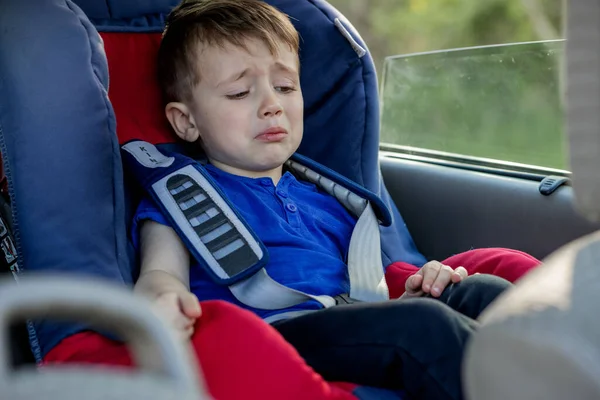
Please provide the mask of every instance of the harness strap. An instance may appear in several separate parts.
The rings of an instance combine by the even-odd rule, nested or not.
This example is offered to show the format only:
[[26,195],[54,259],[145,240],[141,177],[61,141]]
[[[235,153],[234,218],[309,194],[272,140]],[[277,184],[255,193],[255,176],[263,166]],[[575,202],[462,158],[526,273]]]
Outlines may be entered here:
[[[280,313],[264,318],[264,321],[270,324],[280,321],[294,318],[310,313],[314,312],[319,310],[295,310],[297,311],[292,311]],[[334,297],[336,305],[347,305],[356,303],[361,301],[352,298],[347,294],[342,294]]]
[[192,165],[186,165],[154,183],[151,187],[155,194],[154,198],[160,202],[167,213],[167,217],[179,228],[179,235],[186,237],[187,247],[198,260],[208,264],[209,268],[219,279],[226,281],[254,265],[263,259],[264,251],[251,232],[235,213],[228,202],[218,193],[213,185]]
[[318,310],[299,310],[297,311],[293,311],[285,312],[273,315],[264,319],[264,321],[268,323],[268,324],[272,324],[276,322],[293,318],[317,311]]
[[[371,205],[367,203],[353,231],[350,242],[348,258],[348,269],[350,284],[350,291],[349,298],[355,301],[375,302],[389,299],[389,291],[385,280],[381,257],[379,226],[374,212]],[[230,290],[239,301],[252,307],[272,310],[291,307],[312,299],[318,301],[326,308],[334,306],[338,303],[335,299],[329,296],[316,296],[287,287],[273,280],[263,268],[251,277],[229,286]]]
[[358,218],[350,240],[347,264],[350,284],[350,291],[349,296],[352,300],[369,302],[389,300],[389,293],[384,274],[383,264],[381,256],[381,246],[379,224],[377,217],[370,202],[345,187],[293,160],[287,160],[286,165],[298,175],[304,179],[318,186],[336,199],[350,212]]
[[269,310],[283,309],[303,303],[312,299],[317,301],[327,308],[334,306],[336,302],[332,297],[324,295],[313,295],[287,287],[273,280],[263,268],[250,277],[237,283],[230,285],[229,288],[233,295],[241,302],[252,307]]
[[369,202],[357,222],[352,234],[349,246],[348,261],[348,268],[350,284],[350,298],[361,301],[370,302],[382,301],[389,299],[389,291],[385,279],[381,256],[381,247],[379,225],[371,204]]

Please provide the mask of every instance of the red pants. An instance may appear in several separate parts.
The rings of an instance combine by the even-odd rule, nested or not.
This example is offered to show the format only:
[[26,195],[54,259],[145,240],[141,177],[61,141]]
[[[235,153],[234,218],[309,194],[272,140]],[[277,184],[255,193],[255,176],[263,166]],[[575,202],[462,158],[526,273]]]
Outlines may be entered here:
[[[468,271],[470,275],[477,273],[490,274],[503,278],[513,283],[541,262],[527,253],[515,250],[500,248],[484,248],[472,250],[452,256],[441,262],[454,268],[462,266]],[[390,298],[396,298],[404,293],[406,279],[418,271],[418,268],[412,265],[401,262],[396,262],[387,267],[386,274],[386,279],[390,293]]]
[[[353,385],[328,383],[307,366],[292,346],[287,343],[276,331],[253,314],[230,304],[220,301],[202,302],[203,314],[198,323],[191,344],[201,365],[203,375],[212,396],[218,400],[251,399],[299,399],[330,400],[357,399],[349,392]],[[47,354],[44,363],[89,363],[110,365],[131,366],[132,362],[125,345],[112,341],[92,332],[81,332],[65,339]],[[538,260],[522,252],[504,249],[478,249],[456,255],[442,262],[453,267],[463,266],[472,274],[477,272],[493,274],[514,281],[539,264]],[[398,262],[389,266],[386,275],[392,299],[403,294],[406,279],[417,271],[417,267]]]

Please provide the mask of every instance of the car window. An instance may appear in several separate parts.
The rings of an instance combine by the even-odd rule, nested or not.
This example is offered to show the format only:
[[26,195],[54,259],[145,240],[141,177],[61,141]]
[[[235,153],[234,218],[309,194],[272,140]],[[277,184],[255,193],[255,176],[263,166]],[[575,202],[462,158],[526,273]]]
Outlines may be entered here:
[[380,93],[381,103],[381,143],[414,147],[561,169],[565,168],[566,152],[563,139],[563,119],[560,89],[561,62],[564,42],[559,41],[490,46],[403,56],[390,57],[385,60]]
[[376,66],[380,83],[381,114],[382,118],[381,145],[387,151],[404,152],[425,151],[432,157],[451,155],[467,163],[476,158],[479,165],[488,159],[558,169],[566,168],[561,99],[561,71],[563,52],[562,31],[563,5],[561,0],[363,0],[330,0],[355,26],[367,44]]

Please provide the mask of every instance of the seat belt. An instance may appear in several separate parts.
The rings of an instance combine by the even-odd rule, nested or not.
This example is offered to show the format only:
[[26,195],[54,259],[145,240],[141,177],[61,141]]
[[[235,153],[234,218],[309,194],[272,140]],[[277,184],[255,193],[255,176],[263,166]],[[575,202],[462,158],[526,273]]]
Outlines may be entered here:
[[[348,256],[348,269],[350,284],[350,293],[339,295],[334,298],[336,305],[347,304],[358,302],[373,302],[389,300],[389,292],[383,270],[379,243],[380,239],[379,225],[371,204],[367,204],[358,220],[351,237]],[[273,315],[263,319],[270,324],[283,320],[298,317],[316,310],[296,310]],[[374,264],[382,268],[371,268]]]
[[[163,154],[154,146],[144,141],[132,141],[123,146],[124,158],[134,176],[148,192],[182,239],[191,253],[217,283],[227,285],[232,294],[242,303],[254,308],[269,310],[285,309],[314,299],[326,308],[336,305],[336,300],[330,296],[309,294],[285,286],[272,279],[264,268],[268,262],[268,253],[261,241],[235,210],[206,171],[195,161],[176,153]],[[335,197],[352,213],[359,218],[352,234],[348,256],[348,268],[350,283],[350,297],[359,301],[381,301],[389,298],[381,257],[379,226],[374,210],[367,200],[340,185],[296,162],[288,162],[287,166]]]
[[345,208],[357,218],[357,222],[352,233],[350,241],[347,262],[350,285],[350,291],[349,296],[351,300],[369,302],[389,300],[389,292],[384,275],[383,262],[381,256],[381,243],[379,227],[379,222],[370,202],[347,188],[314,171],[294,160],[288,160],[285,165],[302,178],[316,185],[338,200]]
[[349,245],[348,264],[348,268],[350,284],[350,298],[356,300],[368,302],[373,302],[387,300],[389,299],[389,292],[384,274],[383,263],[381,257],[381,246],[379,224],[370,202],[365,208],[358,220],[353,231]]

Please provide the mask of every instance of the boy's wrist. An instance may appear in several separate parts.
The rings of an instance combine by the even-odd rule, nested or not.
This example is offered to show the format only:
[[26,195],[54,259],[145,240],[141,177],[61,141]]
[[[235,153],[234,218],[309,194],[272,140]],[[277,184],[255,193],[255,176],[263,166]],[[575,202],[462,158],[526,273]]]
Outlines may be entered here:
[[175,277],[165,272],[157,270],[144,273],[140,276],[134,287],[134,291],[152,299],[155,299],[168,293],[188,293],[189,289],[180,281]]

